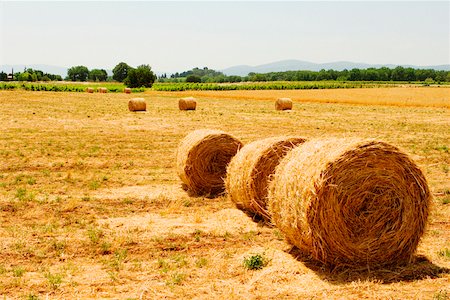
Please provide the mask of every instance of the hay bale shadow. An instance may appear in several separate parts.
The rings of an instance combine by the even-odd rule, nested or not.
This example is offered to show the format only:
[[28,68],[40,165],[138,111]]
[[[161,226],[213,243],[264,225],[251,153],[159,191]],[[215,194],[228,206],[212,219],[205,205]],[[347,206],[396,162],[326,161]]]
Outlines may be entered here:
[[189,197],[200,197],[204,198],[211,199],[219,198],[225,195],[225,191],[218,192],[212,193],[204,193],[200,195],[199,194],[197,191],[189,189],[189,187],[184,183],[181,184],[181,189],[186,192]]
[[450,269],[433,264],[427,257],[420,255],[416,255],[411,263],[407,264],[392,265],[375,268],[361,267],[360,268],[347,266],[336,266],[326,265],[314,259],[297,248],[294,247],[287,251],[287,252],[317,274],[322,279],[334,284],[343,284],[359,280],[364,281],[376,281],[385,284],[400,282],[410,282],[430,278],[437,278],[444,274],[450,274]]

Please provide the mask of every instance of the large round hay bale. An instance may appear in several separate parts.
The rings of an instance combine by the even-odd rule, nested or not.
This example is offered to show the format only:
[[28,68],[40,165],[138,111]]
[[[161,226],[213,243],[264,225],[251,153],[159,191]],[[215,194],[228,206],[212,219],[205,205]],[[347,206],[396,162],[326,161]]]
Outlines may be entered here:
[[98,89],[99,93],[107,93],[108,89],[107,91],[107,88],[103,87],[101,87]]
[[187,97],[185,98],[181,98],[178,103],[180,111],[181,110],[195,110],[196,108],[196,99],[192,97]]
[[275,103],[275,109],[278,110],[291,110],[293,106],[293,103],[291,99],[289,98],[278,98],[276,102]]
[[146,111],[146,103],[144,99],[145,98],[134,98],[130,100],[129,99],[128,106],[129,110],[133,112],[138,111]]
[[233,157],[243,145],[238,139],[222,131],[205,129],[194,131],[187,135],[181,142],[178,148],[177,155],[177,171],[179,176],[189,193],[193,195],[206,195],[213,196],[219,194],[224,191],[224,179],[226,175],[226,169],[228,164]]
[[86,90],[87,93],[94,93],[94,88],[90,87],[89,86]]
[[291,149],[305,141],[305,139],[298,137],[289,137],[282,136],[278,137],[267,138],[250,143],[243,147],[231,161],[227,169],[227,175],[225,184],[227,192],[230,198],[236,205],[240,209],[251,215],[261,217],[268,221],[270,221],[266,203],[267,197],[267,190],[270,177],[275,171],[275,168],[279,162]]
[[269,188],[268,207],[273,221],[291,243],[320,261],[335,266],[343,265],[374,266],[407,262],[411,260],[426,224],[431,198],[426,179],[415,163],[405,154],[395,147],[383,142],[341,139],[309,141],[299,146],[286,155],[279,164]]
[[124,91],[124,93],[129,94],[131,94],[132,91],[131,88],[125,88]]

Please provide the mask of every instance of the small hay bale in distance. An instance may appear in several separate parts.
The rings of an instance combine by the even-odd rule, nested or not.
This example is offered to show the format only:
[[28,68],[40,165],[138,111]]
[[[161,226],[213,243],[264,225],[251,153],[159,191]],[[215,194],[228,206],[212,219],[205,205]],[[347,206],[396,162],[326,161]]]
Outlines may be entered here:
[[177,172],[187,191],[192,195],[198,196],[203,195],[212,196],[216,196],[224,191],[224,179],[226,175],[227,165],[243,145],[239,140],[231,135],[219,130],[201,129],[203,130],[196,130],[187,135],[181,142],[177,151]]
[[94,93],[94,88],[90,87],[89,86],[86,90],[87,93]]
[[334,266],[348,266],[371,267],[410,262],[424,230],[429,212],[431,197],[427,182],[423,174],[416,164],[405,154],[395,147],[383,142],[341,139],[331,140],[312,140],[301,145],[294,149],[284,157],[278,166],[269,187],[268,206],[273,222],[284,234],[288,241],[321,262]]
[[134,98],[129,100],[128,105],[129,110],[133,112],[138,111],[146,111],[146,103],[144,98]]
[[103,87],[101,87],[98,89],[99,93],[107,93],[108,89],[107,91],[107,88]]
[[125,88],[124,91],[125,94],[131,94],[132,91],[131,88]]
[[225,183],[227,193],[236,206],[250,215],[261,217],[267,221],[270,221],[270,216],[267,210],[267,192],[270,177],[275,172],[275,168],[283,157],[293,148],[306,141],[300,137],[292,137],[280,136],[259,140],[251,143],[244,146],[231,161],[227,169],[227,175]]
[[178,103],[179,109],[184,111],[187,110],[196,110],[196,99],[192,97],[187,97],[179,99]]
[[278,98],[275,103],[275,109],[278,110],[292,110],[293,104],[292,100],[289,98]]

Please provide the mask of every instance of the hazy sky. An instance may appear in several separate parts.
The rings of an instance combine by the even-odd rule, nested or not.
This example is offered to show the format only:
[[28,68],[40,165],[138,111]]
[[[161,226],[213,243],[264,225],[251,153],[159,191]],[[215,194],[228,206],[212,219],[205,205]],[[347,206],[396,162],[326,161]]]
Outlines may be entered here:
[[257,65],[285,59],[297,59],[315,62],[350,61],[358,62],[427,65],[450,64],[450,2],[410,1],[375,1],[331,2],[313,1],[269,2],[265,1],[237,2],[193,2],[189,1],[173,2],[166,1],[122,2],[113,1],[93,2],[65,2],[7,2],[0,0],[0,64],[44,64],[69,67],[75,65],[111,69],[122,60],[133,66],[148,64],[156,71],[183,71],[196,66],[220,69],[241,64]]

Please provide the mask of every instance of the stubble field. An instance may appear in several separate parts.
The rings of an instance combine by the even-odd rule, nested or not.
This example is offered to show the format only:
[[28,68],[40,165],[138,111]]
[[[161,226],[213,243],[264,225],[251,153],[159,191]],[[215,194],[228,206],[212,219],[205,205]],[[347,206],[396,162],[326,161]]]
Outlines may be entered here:
[[[168,298],[227,299],[304,299],[450,299],[450,88],[402,88],[296,91],[161,92],[150,91],[135,95],[6,91],[0,91],[0,295],[7,299],[146,299]],[[379,139],[400,147],[414,159],[424,172],[434,196],[429,225],[421,243],[414,263],[380,270],[327,269],[297,253],[283,238],[277,229],[255,223],[239,210],[224,196],[213,199],[187,196],[181,187],[175,168],[175,155],[179,141],[190,131],[204,128],[221,129],[246,142],[277,135],[299,135],[306,138],[323,137],[358,137]],[[145,97],[148,109],[147,113],[130,113],[127,108],[127,100],[134,97]],[[198,97],[197,111],[178,111],[177,101],[180,96]],[[274,111],[274,100],[282,95],[294,99],[294,110],[287,112]],[[244,265],[244,258],[260,254],[268,264],[260,270],[249,270]]]

